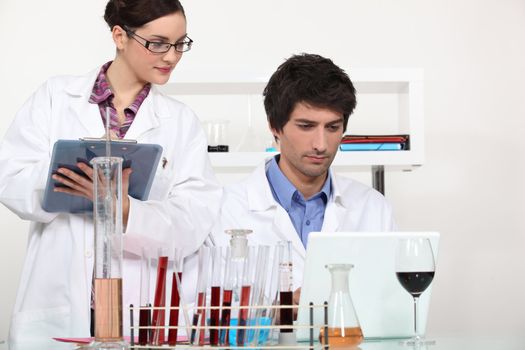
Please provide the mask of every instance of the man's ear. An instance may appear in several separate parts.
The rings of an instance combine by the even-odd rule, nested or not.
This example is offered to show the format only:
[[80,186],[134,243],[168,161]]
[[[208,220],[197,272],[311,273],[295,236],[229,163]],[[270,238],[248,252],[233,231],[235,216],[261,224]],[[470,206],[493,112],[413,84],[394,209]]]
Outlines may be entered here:
[[121,26],[117,25],[115,25],[112,30],[112,37],[117,49],[117,50],[121,50],[124,48],[125,44],[129,38],[128,37],[126,32]]

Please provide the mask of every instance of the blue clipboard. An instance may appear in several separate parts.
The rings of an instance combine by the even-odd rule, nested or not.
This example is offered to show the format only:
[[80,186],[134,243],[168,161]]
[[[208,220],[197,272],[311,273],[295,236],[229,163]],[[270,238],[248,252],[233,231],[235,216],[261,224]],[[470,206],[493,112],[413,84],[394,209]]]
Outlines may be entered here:
[[[90,200],[80,197],[54,191],[54,187],[63,185],[51,178],[60,167],[65,167],[81,175],[84,173],[75,165],[79,162],[89,163],[93,157],[106,156],[106,141],[98,139],[82,139],[80,140],[59,140],[54,144],[42,206],[46,212],[58,212],[79,213],[92,212],[94,206]],[[128,192],[131,197],[141,200],[147,200],[162,152],[162,146],[155,144],[139,144],[131,140],[111,141],[111,156],[123,157],[123,169],[131,167],[133,171],[130,178]]]

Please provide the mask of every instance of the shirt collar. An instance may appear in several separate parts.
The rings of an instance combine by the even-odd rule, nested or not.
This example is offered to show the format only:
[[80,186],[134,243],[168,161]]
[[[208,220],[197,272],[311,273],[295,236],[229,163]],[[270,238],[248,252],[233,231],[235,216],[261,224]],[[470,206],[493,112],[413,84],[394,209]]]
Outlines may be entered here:
[[[285,208],[290,208],[294,193],[298,191],[294,186],[282,172],[278,165],[278,162],[280,155],[277,155],[271,159],[267,165],[266,174],[274,199]],[[320,192],[313,197],[319,194],[324,194],[323,198],[326,204],[332,192],[331,179],[331,174],[329,169],[327,178]]]
[[332,190],[331,177],[331,173],[329,168],[327,178],[324,184],[319,193],[321,193],[325,195],[323,198],[326,204],[331,195]]
[[98,74],[92,90],[91,95],[89,101],[90,103],[99,104],[104,101],[108,99],[113,97],[114,95],[110,88],[109,83],[106,76],[107,69],[108,69],[112,62],[113,61],[109,61],[102,66]]
[[[114,97],[114,94],[111,90],[107,77],[106,73],[109,67],[112,63],[112,61],[109,61],[102,66],[98,74],[92,90],[91,95],[89,101],[91,103],[98,104]],[[127,107],[130,110],[135,114],[137,114],[139,108],[142,103],[148,95],[150,91],[151,87],[150,83],[145,84],[131,105]]]

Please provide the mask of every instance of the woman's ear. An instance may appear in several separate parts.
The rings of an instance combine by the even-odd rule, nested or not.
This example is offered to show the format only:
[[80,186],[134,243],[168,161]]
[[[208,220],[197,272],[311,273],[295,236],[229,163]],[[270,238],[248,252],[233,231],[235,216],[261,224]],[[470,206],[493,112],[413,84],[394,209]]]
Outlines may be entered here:
[[121,26],[117,25],[115,25],[112,30],[112,37],[118,51],[124,49],[126,43],[128,39],[127,33],[126,32]]

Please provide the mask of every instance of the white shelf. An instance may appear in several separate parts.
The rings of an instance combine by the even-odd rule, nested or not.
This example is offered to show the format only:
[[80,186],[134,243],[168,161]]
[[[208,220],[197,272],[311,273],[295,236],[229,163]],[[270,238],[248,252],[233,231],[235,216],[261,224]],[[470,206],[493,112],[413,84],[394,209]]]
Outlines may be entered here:
[[[384,165],[387,170],[399,170],[410,171],[420,166],[422,164],[411,164],[412,156],[409,151],[380,151],[382,152],[369,151],[345,152],[339,151],[332,165],[338,170],[350,170],[368,171],[373,166],[380,165]],[[209,153],[211,161],[213,167],[222,172],[227,172],[227,168],[233,168],[244,171],[252,169],[262,163],[263,160],[276,154],[276,152],[213,152]]]
[[[374,98],[374,94],[382,94],[395,95],[399,100],[400,110],[393,112],[397,117],[400,130],[410,135],[410,150],[402,151],[377,151],[339,152],[333,164],[336,169],[351,169],[355,170],[368,169],[372,166],[383,165],[386,169],[397,170],[410,170],[423,164],[424,160],[423,89],[423,70],[411,68],[364,68],[346,70],[353,82],[357,92],[359,101],[360,95],[366,94]],[[171,81],[161,88],[170,95],[256,95],[260,96],[271,74],[269,70],[262,69],[258,72],[253,72],[234,70],[221,70],[217,69],[212,71],[194,71],[184,70],[176,71]],[[217,171],[224,172],[238,170],[248,170],[256,166],[274,153],[258,152],[231,152],[227,153],[210,153],[212,164]]]

